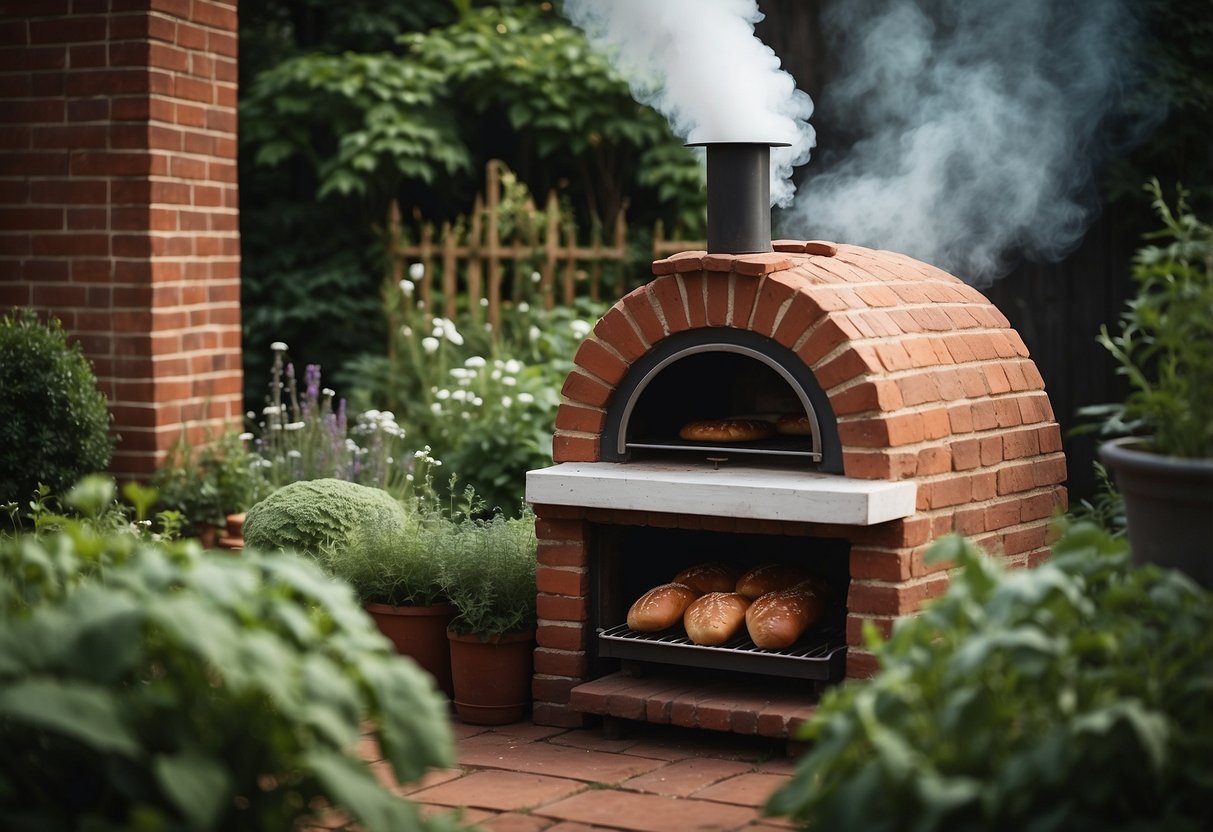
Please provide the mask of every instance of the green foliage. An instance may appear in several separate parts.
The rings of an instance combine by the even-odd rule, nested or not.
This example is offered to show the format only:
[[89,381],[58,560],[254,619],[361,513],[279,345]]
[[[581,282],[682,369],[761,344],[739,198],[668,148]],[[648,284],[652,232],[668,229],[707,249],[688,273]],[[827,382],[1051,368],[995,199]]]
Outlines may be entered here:
[[225,433],[200,448],[192,448],[184,431],[152,478],[151,485],[157,491],[161,505],[180,514],[185,522],[196,528],[200,523],[223,528],[227,515],[246,511],[269,491],[269,485],[261,472],[260,458],[246,449],[241,436],[232,432]]
[[97,389],[95,376],[78,343],[70,344],[58,319],[41,324],[32,310],[19,308],[0,321],[0,503],[27,499],[41,483],[60,493],[83,475],[108,468],[114,442],[108,435],[109,417],[105,396]]
[[1104,326],[1098,339],[1118,363],[1117,372],[1127,377],[1132,389],[1124,404],[1083,411],[1088,415],[1104,416],[1104,434],[1149,432],[1151,448],[1159,453],[1188,458],[1213,458],[1213,229],[1188,211],[1184,192],[1180,190],[1175,211],[1169,207],[1156,180],[1146,186],[1164,228],[1148,237],[1165,241],[1162,245],[1148,245],[1137,252],[1134,269],[1137,293],[1122,314],[1118,332],[1112,335]]
[[424,672],[394,654],[345,588],[295,556],[264,555],[248,549],[238,558],[205,553],[194,544],[151,544],[123,531],[102,532],[87,523],[68,523],[59,534],[0,538],[0,745],[0,825],[7,829],[135,829],[238,830],[286,829],[313,818],[324,802],[344,808],[369,830],[419,830],[438,826],[421,821],[414,806],[383,787],[357,751],[368,726],[400,782],[415,780],[430,766],[450,766],[455,759],[443,701]]
[[398,285],[390,281],[383,288],[384,309],[392,334],[392,350],[387,357],[365,357],[348,368],[355,388],[352,400],[364,407],[373,402],[396,413],[414,448],[422,444],[490,505],[512,515],[522,506],[525,471],[549,465],[559,393],[578,347],[606,306],[581,299],[573,306],[544,310],[536,298],[503,304],[500,332],[487,332],[482,310],[462,310],[457,322],[435,318],[417,306],[415,285],[407,278]]
[[536,622],[536,541],[533,515],[528,512],[519,518],[507,518],[498,514],[487,520],[435,518],[423,527],[422,542],[438,559],[442,572],[442,583],[446,597],[456,606],[457,614],[450,627],[457,632],[478,635],[484,640],[493,635],[532,628]]
[[251,508],[247,514],[244,526],[244,538],[247,546],[268,551],[291,550],[313,556],[323,564],[333,553],[350,550],[374,557],[399,545],[411,532],[410,517],[402,505],[383,490],[341,480],[328,478],[291,483],[277,490]]
[[931,554],[960,564],[947,593],[916,618],[901,623],[888,643],[873,645],[882,669],[872,680],[847,684],[828,693],[803,735],[815,743],[790,782],[771,797],[766,810],[818,828],[881,830],[1090,829],[1195,830],[1213,827],[1213,667],[1213,597],[1178,573],[1131,566],[1124,544],[1089,524],[1068,527],[1047,564],[1004,575],[993,560],[957,537],[939,542]]
[[255,163],[273,166],[300,155],[317,170],[319,199],[331,194],[367,194],[373,189],[390,196],[401,179],[417,179],[431,184],[441,174],[452,174],[469,166],[468,154],[456,135],[450,113],[437,105],[445,83],[439,74],[424,66],[400,60],[389,53],[361,54],[349,52],[341,55],[305,54],[287,60],[259,75],[241,104],[242,139],[256,147]]

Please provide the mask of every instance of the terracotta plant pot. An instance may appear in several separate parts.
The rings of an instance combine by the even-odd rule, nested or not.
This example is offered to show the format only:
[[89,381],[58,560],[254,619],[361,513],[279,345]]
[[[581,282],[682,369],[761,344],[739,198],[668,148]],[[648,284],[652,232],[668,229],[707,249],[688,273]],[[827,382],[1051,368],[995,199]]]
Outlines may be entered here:
[[226,515],[226,527],[223,534],[219,536],[217,544],[221,548],[236,551],[242,550],[244,545],[243,536],[243,526],[246,514],[243,512]]
[[1196,582],[1207,588],[1213,588],[1213,460],[1170,457],[1148,451],[1141,439],[1126,438],[1103,443],[1099,455],[1113,474],[1118,489],[1124,497],[1129,542],[1135,560],[1184,571]]
[[381,632],[391,640],[399,654],[412,658],[425,670],[433,676],[439,689],[449,697],[453,696],[450,646],[447,636],[447,628],[455,613],[453,604],[438,604],[426,606],[396,606],[368,602],[366,609],[375,621]]
[[493,636],[487,642],[474,635],[464,635],[448,631],[456,714],[462,722],[477,725],[500,725],[520,721],[525,714],[530,703],[534,637],[534,629]]

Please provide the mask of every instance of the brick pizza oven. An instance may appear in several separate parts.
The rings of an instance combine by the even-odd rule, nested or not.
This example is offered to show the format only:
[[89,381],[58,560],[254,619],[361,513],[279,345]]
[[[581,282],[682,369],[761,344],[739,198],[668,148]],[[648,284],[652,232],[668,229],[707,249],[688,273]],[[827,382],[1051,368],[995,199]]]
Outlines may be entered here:
[[[947,565],[924,564],[923,553],[943,533],[961,532],[1015,568],[1046,558],[1050,518],[1065,505],[1065,463],[1059,430],[1039,373],[1018,333],[982,294],[941,270],[900,254],[820,241],[732,245],[733,254],[713,245],[712,155],[709,150],[709,247],[654,262],[654,280],[622,297],[600,320],[576,354],[556,420],[553,467],[528,473],[527,493],[537,515],[539,618],[533,687],[535,723],[577,727],[596,717],[635,719],[783,738],[810,711],[821,685],[876,670],[861,633],[868,622],[887,635],[894,623],[946,589]],[[758,650],[743,637],[720,648],[695,646],[678,633],[653,638],[626,630],[626,609],[640,594],[693,564],[723,560],[747,566],[768,562],[798,563],[829,579],[834,601],[820,623],[789,651]],[[772,418],[784,414],[806,415],[813,430],[808,435],[732,444],[686,443],[677,438],[678,425],[697,418]]]

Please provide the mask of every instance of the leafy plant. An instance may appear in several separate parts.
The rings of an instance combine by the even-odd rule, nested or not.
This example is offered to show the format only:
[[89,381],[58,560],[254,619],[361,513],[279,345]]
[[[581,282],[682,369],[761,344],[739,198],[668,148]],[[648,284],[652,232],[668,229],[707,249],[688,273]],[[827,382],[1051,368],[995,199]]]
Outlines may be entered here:
[[1188,211],[1185,192],[1180,189],[1174,211],[1167,203],[1156,179],[1146,186],[1164,228],[1146,237],[1164,241],[1164,245],[1149,245],[1138,251],[1133,272],[1138,294],[1129,301],[1114,335],[1104,326],[1098,339],[1118,363],[1117,372],[1127,378],[1132,390],[1123,403],[1084,409],[1084,415],[1103,417],[1103,433],[1111,435],[1149,433],[1149,447],[1158,453],[1187,458],[1213,458],[1213,229]]
[[441,581],[446,596],[456,608],[457,614],[450,626],[456,632],[476,635],[484,639],[494,635],[535,627],[537,592],[535,578],[537,545],[534,528],[534,516],[528,512],[519,518],[507,518],[498,514],[487,520],[471,519],[455,521],[443,517],[423,526],[422,544],[437,554],[442,571]]
[[228,515],[246,511],[271,489],[261,470],[260,458],[247,450],[241,437],[233,432],[225,433],[198,449],[189,444],[188,435],[184,431],[150,481],[158,493],[160,503],[168,509],[176,511],[193,527],[203,524],[222,528]]
[[1131,566],[1124,544],[1088,523],[1067,527],[1049,561],[1035,569],[1006,573],[973,545],[953,536],[935,545],[929,557],[959,563],[948,592],[916,618],[903,622],[884,645],[868,633],[882,669],[869,681],[849,683],[828,693],[801,736],[814,744],[789,783],[774,793],[765,810],[817,828],[884,830],[1001,829],[1065,830],[1098,828],[1196,830],[1213,826],[1213,806],[1208,799],[1213,769],[1213,597],[1179,573]]
[[297,557],[245,551],[239,558],[204,553],[195,543],[150,544],[124,531],[101,533],[85,524],[68,523],[61,532],[38,539],[26,535],[0,539],[0,739],[0,825],[7,829],[128,829],[237,830],[287,829],[337,804],[371,830],[435,829],[442,821],[422,822],[414,806],[382,786],[358,752],[360,738],[369,729],[400,782],[417,779],[428,767],[454,763],[445,705],[423,671],[394,655],[346,589]]
[[84,474],[106,470],[111,458],[114,440],[107,434],[110,419],[104,395],[97,389],[95,376],[78,343],[69,343],[61,324],[56,318],[42,324],[32,309],[18,309],[0,319],[0,433],[0,503],[25,499],[43,483],[55,492],[63,492]]

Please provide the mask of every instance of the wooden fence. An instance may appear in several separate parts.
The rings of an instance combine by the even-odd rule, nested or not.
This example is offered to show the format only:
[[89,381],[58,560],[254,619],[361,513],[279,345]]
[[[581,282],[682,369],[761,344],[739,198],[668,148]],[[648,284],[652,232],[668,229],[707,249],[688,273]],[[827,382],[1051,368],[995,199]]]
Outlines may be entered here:
[[420,263],[423,272],[415,282],[420,301],[428,309],[454,320],[460,295],[465,295],[473,318],[480,318],[484,308],[489,323],[499,332],[503,302],[539,301],[549,310],[559,301],[570,306],[579,293],[599,301],[606,287],[612,300],[625,293],[628,264],[626,220],[621,212],[613,226],[610,244],[604,244],[600,228],[593,229],[588,247],[578,243],[574,218],[563,211],[554,192],[549,194],[542,213],[529,201],[524,208],[530,221],[520,224],[525,230],[504,240],[501,231],[503,217],[502,188],[504,164],[494,159],[486,165],[486,194],[477,196],[470,216],[456,223],[444,222],[436,234],[433,224],[421,222],[417,242],[407,240],[399,206],[393,200],[388,217],[388,258],[393,279],[398,282],[408,274],[410,265]]

